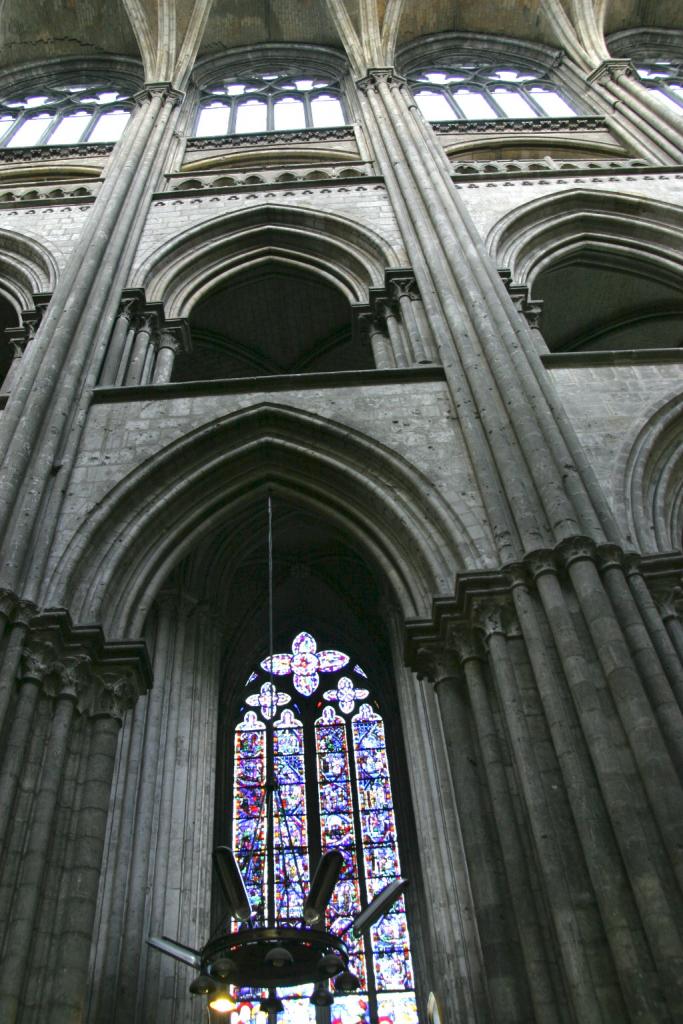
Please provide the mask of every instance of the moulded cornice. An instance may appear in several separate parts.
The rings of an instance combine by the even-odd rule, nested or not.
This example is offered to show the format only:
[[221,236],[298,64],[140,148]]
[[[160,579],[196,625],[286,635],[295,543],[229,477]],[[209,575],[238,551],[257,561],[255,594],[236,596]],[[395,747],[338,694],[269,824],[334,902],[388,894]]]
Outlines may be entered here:
[[437,134],[513,133],[547,134],[554,131],[582,132],[587,131],[603,131],[607,129],[606,119],[602,117],[577,115],[576,117],[558,118],[469,120],[457,120],[433,123],[432,127]]
[[29,62],[7,70],[0,72],[0,100],[27,90],[35,92],[89,79],[98,79],[105,83],[110,81],[124,87],[132,94],[142,86],[144,81],[144,74],[141,62],[129,57],[110,55],[104,56],[91,55],[84,57],[55,58],[38,62]]
[[304,70],[338,79],[345,76],[349,70],[348,63],[343,53],[330,47],[308,44],[261,43],[253,46],[245,46],[226,49],[223,53],[198,60],[192,75],[192,82],[200,89],[207,89],[230,76],[249,75],[274,69]]
[[194,152],[207,150],[251,148],[262,146],[302,144],[315,142],[344,141],[355,140],[355,131],[352,125],[329,128],[311,128],[251,134],[214,136],[188,139],[185,152]]
[[543,73],[559,65],[564,59],[563,51],[546,45],[512,37],[474,33],[445,32],[421,37],[400,48],[397,53],[396,64],[402,73],[407,75],[427,65],[465,57],[484,61],[516,59]]
[[677,29],[651,28],[633,28],[611,34],[605,40],[610,53],[617,58],[627,58],[645,60],[666,58],[683,59],[683,30]]

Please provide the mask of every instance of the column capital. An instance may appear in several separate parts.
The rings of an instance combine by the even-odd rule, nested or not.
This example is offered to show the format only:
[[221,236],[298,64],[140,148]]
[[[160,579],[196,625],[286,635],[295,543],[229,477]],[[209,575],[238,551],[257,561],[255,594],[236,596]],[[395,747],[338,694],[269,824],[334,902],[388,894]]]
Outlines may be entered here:
[[435,685],[456,677],[459,673],[459,667],[457,658],[453,651],[448,650],[444,644],[435,643],[420,646],[417,652],[417,665],[415,670],[419,679],[428,681]]
[[101,669],[94,673],[91,699],[89,703],[88,713],[91,718],[102,717],[109,717],[121,721],[127,711],[132,708],[140,695],[139,681],[131,667],[127,666],[121,666]]
[[610,58],[605,60],[586,77],[586,81],[590,84],[607,80],[612,81],[617,81],[624,77],[635,78],[637,81],[639,77],[636,69],[631,59],[627,58]]
[[502,597],[477,600],[473,603],[473,624],[480,633],[487,645],[493,635],[501,635],[506,638],[519,632],[516,616],[510,600],[506,597]]
[[138,106],[149,100],[154,96],[161,95],[163,100],[170,99],[174,104],[182,102],[185,97],[185,93],[174,88],[170,82],[151,82],[145,84],[140,90],[133,95],[133,99]]
[[380,84],[385,84],[391,87],[400,88],[407,83],[405,78],[397,74],[393,66],[367,68],[367,75],[355,82],[360,91],[366,93],[372,90],[376,90]]

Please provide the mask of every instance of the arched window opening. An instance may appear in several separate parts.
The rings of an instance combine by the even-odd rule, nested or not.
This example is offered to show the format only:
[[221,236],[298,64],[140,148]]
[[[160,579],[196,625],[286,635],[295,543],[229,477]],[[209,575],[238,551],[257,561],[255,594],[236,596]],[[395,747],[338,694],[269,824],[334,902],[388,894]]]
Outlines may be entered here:
[[[322,854],[333,848],[340,849],[346,862],[326,914],[327,928],[342,934],[356,912],[401,873],[394,807],[383,719],[368,674],[347,653],[321,644],[310,632],[302,631],[295,636],[288,651],[263,658],[247,680],[234,734],[232,841],[258,921],[265,923],[268,906],[281,926],[300,920],[312,869]],[[404,903],[402,898],[364,939],[351,941],[352,969],[361,982],[357,993],[336,996],[332,1011],[332,1024],[417,1024],[413,969]],[[309,1002],[309,990],[282,990],[285,1009],[283,1024],[314,1023],[316,1010]],[[268,756],[272,756],[277,788],[273,817],[274,848],[269,862],[262,854],[266,829],[264,792]],[[256,1020],[261,993],[242,989],[239,1000],[241,1024]],[[273,723],[272,750],[266,742],[266,723]]]
[[195,306],[190,316],[193,351],[189,354],[179,354],[174,365],[173,381],[205,380],[374,368],[370,346],[352,336],[350,302],[339,289],[320,276],[277,261],[270,261],[230,278]]
[[679,114],[683,114],[683,60],[668,60],[663,58],[659,60],[641,61],[634,57],[635,65],[642,83],[653,91],[668,106]]
[[307,75],[303,72],[275,70],[228,79],[203,91],[193,134],[198,137],[342,126],[348,123],[340,83],[327,77]]
[[424,117],[433,122],[460,120],[572,117],[578,113],[556,85],[550,81],[548,73],[519,65],[462,61],[457,63],[414,71],[410,79],[414,97]]
[[578,351],[639,350],[678,347],[683,346],[683,278],[660,265],[631,254],[620,256],[595,248],[586,247],[544,268],[533,281],[532,296],[543,301],[542,331],[550,351]]
[[69,145],[87,142],[111,143],[119,140],[129,119],[134,104],[128,93],[119,91],[115,86],[101,82],[91,82],[66,85],[7,97],[0,101],[0,146],[10,148],[50,145]]

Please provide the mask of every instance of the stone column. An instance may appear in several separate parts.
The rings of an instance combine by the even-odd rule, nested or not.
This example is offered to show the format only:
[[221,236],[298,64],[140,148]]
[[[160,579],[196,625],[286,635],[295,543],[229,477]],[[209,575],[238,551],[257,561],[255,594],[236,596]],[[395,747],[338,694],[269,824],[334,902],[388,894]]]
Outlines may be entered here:
[[426,341],[423,340],[415,311],[415,307],[419,301],[419,296],[414,278],[393,278],[391,282],[392,297],[399,307],[402,321],[405,326],[410,346],[410,364],[423,364],[433,362],[427,354]]
[[76,838],[72,859],[67,868],[69,886],[63,925],[60,931],[59,951],[50,999],[50,1019],[56,1024],[77,1024],[83,1020],[89,965],[89,960],[100,879],[100,871],[106,830],[119,730],[124,713],[132,707],[138,696],[138,688],[130,671],[105,670],[95,677],[89,711],[90,739],[84,786],[76,826]]
[[152,384],[165,384],[171,382],[175,358],[181,348],[181,343],[175,333],[166,329],[161,330],[158,341],[152,379]]
[[[482,770],[482,758],[476,737],[465,677],[455,655],[433,650],[425,653],[424,668],[434,681],[450,763],[451,771],[484,963],[492,1021],[520,1022],[528,1020],[531,1012],[527,984],[518,953],[519,939],[503,873],[501,851],[492,817],[490,800]],[[465,660],[480,656],[471,646]]]
[[68,739],[77,700],[87,682],[88,662],[83,656],[67,657],[60,667],[54,691],[54,706],[39,787],[33,802],[32,816],[13,894],[5,943],[5,954],[0,970],[0,1019],[10,1024],[17,1020],[21,1003],[21,996],[24,985],[29,983],[29,957],[35,920],[41,899],[42,883],[49,855],[58,796],[68,749]]
[[409,362],[403,328],[396,306],[392,301],[379,302],[377,311],[386,324],[388,332],[393,356],[396,366],[400,368],[408,366]]
[[624,122],[630,132],[643,142],[651,155],[658,162],[679,164],[683,159],[683,131],[679,117],[654,95],[650,89],[641,84],[636,69],[630,59],[609,58],[605,60],[587,76],[587,83],[598,91],[614,111],[614,120]]
[[135,324],[135,331],[131,354],[123,382],[125,386],[135,386],[144,383],[144,372],[149,359],[157,326],[157,316],[153,313],[143,313]]
[[387,336],[383,319],[372,313],[365,313],[360,316],[361,329],[368,333],[376,369],[387,369],[394,368],[396,364],[392,354],[390,342]]
[[171,1024],[184,1024],[201,1016],[204,1007],[187,992],[191,976],[187,969],[146,946],[147,936],[165,934],[197,949],[209,938],[216,757],[216,720],[218,704],[219,627],[206,608],[197,609],[194,599],[172,587],[157,598],[151,637],[156,686],[124,721],[112,798],[104,871],[107,881],[98,898],[96,937],[87,1019],[96,1024],[104,1020],[125,1024],[161,1019]]
[[29,335],[26,326],[7,329],[5,333],[8,339],[8,343],[12,351],[12,359],[9,367],[0,387],[0,395],[7,395],[11,393],[13,384],[20,370],[21,360],[29,340]]
[[124,357],[127,353],[127,343],[128,335],[134,315],[134,309],[138,301],[133,298],[124,298],[121,302],[118,314],[115,321],[101,373],[100,382],[101,386],[111,386],[116,384]]

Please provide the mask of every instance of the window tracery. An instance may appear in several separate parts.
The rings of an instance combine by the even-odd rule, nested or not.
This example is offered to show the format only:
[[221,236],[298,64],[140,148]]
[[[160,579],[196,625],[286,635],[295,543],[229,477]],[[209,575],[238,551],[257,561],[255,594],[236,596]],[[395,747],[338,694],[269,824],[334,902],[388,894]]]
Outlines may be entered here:
[[668,60],[663,58],[646,61],[633,60],[642,83],[651,90],[672,109],[679,114],[683,113],[683,60]]
[[67,145],[85,142],[96,143],[109,143],[118,141],[129,119],[133,104],[131,97],[109,83],[91,82],[49,87],[44,90],[28,91],[3,99],[0,103],[0,147],[10,148],[49,145]]
[[273,70],[226,79],[221,83],[204,89],[195,126],[194,136],[199,137],[344,126],[347,122],[339,81],[311,74]]
[[463,61],[457,63],[414,71],[410,80],[414,97],[424,117],[430,121],[536,118],[577,116],[577,112],[545,72],[521,65],[498,62]]
[[[401,873],[384,725],[367,676],[358,663],[350,670],[366,687],[359,687],[348,677],[350,656],[338,650],[321,650],[313,635],[303,631],[294,638],[291,651],[264,659],[246,682],[246,693],[235,730],[233,772],[233,844],[258,921],[265,922],[269,900],[279,924],[293,923],[301,917],[310,871],[320,855],[335,847],[343,853],[345,864],[326,913],[326,926],[341,934],[358,910]],[[372,929],[369,937],[353,941],[345,934],[351,953],[351,968],[361,981],[358,992],[337,996],[331,1010],[333,1024],[417,1024],[413,971],[403,898]],[[264,792],[268,757],[272,755],[279,796],[274,803],[273,824],[274,850],[269,864],[262,854],[266,832]],[[285,1007],[284,1024],[313,1024],[316,1015],[307,991],[282,990]],[[238,994],[239,1024],[254,1024],[261,994],[245,990]],[[266,724],[272,722],[272,752],[268,748]],[[279,678],[277,687],[270,681],[271,672]]]

